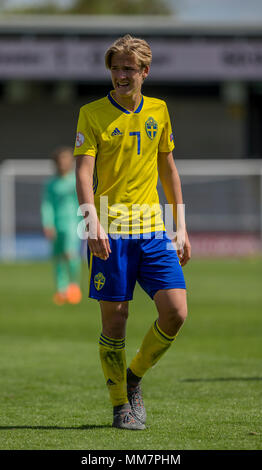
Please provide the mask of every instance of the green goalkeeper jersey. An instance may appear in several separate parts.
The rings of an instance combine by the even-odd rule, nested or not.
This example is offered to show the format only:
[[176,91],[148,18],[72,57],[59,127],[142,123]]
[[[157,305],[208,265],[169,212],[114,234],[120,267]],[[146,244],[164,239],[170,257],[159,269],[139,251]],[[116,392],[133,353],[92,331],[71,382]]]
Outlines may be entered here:
[[57,175],[49,179],[46,183],[44,188],[41,206],[41,211],[42,223],[44,228],[55,228],[56,232],[77,231],[77,226],[81,219],[77,215],[78,203],[76,191],[76,183],[74,170],[73,171],[63,176]]

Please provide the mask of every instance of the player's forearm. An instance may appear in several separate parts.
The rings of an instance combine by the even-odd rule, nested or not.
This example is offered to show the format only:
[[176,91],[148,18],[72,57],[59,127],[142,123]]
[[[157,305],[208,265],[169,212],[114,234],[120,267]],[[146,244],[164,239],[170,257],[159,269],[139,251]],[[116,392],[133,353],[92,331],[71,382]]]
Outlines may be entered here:
[[176,167],[174,163],[172,153],[165,158],[160,158],[158,167],[159,175],[162,185],[168,204],[172,205],[174,221],[178,228],[178,214],[179,216],[180,222],[184,224],[184,220],[181,220],[182,212],[184,211],[178,211],[178,207],[179,208],[183,209],[183,198],[180,178]]
[[93,181],[94,161],[93,157],[83,156],[79,156],[76,160],[76,188],[79,204],[80,206],[84,204],[90,204],[94,205]]
[[84,157],[77,157],[76,166],[76,188],[78,199],[79,204],[82,211],[88,232],[96,237],[97,230],[97,226],[99,223],[97,214],[94,202],[93,181],[94,157],[82,156]]
[[49,201],[44,199],[42,202],[41,207],[41,215],[42,225],[44,229],[54,228],[55,223],[54,222],[55,219],[54,214],[54,210],[52,205]]
[[92,156],[81,156],[77,157],[76,168],[76,187],[79,203],[83,213],[86,226],[86,230],[88,233],[88,243],[91,253],[100,258],[106,260],[111,252],[108,238],[98,218],[94,202],[93,181],[94,164],[95,160]]
[[94,196],[92,184],[92,178],[88,175],[82,175],[80,172],[79,174],[76,170],[76,188],[78,199],[79,205],[81,206],[85,204],[90,204],[94,205]]

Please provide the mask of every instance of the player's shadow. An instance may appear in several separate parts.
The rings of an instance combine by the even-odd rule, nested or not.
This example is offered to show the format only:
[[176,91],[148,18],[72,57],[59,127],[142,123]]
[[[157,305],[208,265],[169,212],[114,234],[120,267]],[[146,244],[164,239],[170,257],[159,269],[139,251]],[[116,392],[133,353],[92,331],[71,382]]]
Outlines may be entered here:
[[109,425],[94,425],[90,424],[92,425],[71,426],[48,426],[34,425],[36,426],[24,425],[0,426],[0,431],[3,430],[19,430],[23,429],[42,430],[89,430],[94,429],[111,428],[112,426],[108,424]]
[[236,381],[262,381],[262,377],[216,377],[212,378],[190,378],[180,379],[180,382],[215,382],[219,381],[223,382]]

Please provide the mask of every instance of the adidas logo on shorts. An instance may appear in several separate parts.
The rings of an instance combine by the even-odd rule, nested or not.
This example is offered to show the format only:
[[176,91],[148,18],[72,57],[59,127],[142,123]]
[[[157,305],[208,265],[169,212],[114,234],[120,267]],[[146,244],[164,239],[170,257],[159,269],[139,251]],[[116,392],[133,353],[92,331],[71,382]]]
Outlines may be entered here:
[[117,128],[115,128],[113,132],[112,131],[111,136],[115,136],[122,135],[124,134]]

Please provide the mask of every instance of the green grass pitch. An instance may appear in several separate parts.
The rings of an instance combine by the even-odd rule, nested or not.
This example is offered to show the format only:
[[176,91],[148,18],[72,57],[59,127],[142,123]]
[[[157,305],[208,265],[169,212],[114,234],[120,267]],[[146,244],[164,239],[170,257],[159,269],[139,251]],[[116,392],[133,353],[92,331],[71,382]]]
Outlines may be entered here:
[[[192,260],[184,270],[188,288],[189,316],[176,341],[154,369],[149,371],[143,381],[144,398],[148,416],[148,428],[140,432],[111,429],[112,412],[98,357],[98,341],[101,326],[98,303],[87,298],[86,291],[81,305],[57,307],[51,301],[53,290],[52,267],[51,262],[6,264],[0,265],[0,406],[1,410],[0,449],[132,449],[178,450],[189,449],[262,449],[262,359],[262,259]],[[147,330],[156,317],[154,304],[138,286],[130,306],[126,345],[128,361],[132,358]],[[83,284],[87,283],[88,274],[86,264],[83,269]]]

